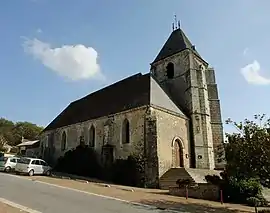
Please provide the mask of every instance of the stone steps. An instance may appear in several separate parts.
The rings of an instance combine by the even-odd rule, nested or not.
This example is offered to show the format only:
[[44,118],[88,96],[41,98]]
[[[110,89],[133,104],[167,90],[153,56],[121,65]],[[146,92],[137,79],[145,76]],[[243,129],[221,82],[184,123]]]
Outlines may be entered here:
[[179,179],[189,179],[193,182],[195,183],[195,182],[186,171],[184,168],[173,168],[169,170],[160,178],[160,188],[166,190],[170,188],[168,187],[177,187],[176,181]]
[[202,183],[206,183],[205,176],[209,174],[212,175],[216,174],[217,176],[220,172],[221,171],[203,169],[185,168],[172,168],[167,171],[167,172],[163,174],[159,181],[161,190],[162,189],[167,190],[170,188],[168,187],[175,187],[177,186],[176,181],[179,179],[187,179],[191,180],[192,183],[197,184]]

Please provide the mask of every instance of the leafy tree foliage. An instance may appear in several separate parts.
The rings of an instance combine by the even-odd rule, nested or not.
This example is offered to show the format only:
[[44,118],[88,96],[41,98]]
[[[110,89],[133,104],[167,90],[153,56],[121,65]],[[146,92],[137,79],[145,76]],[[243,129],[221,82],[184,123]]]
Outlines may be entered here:
[[0,118],[0,143],[4,141],[10,145],[17,145],[21,142],[21,138],[23,137],[27,139],[32,140],[36,139],[43,129],[43,127],[38,126],[35,124],[28,122],[17,122],[15,123],[6,119],[2,118]]
[[217,176],[206,176],[207,181],[219,186],[223,191],[225,201],[242,203],[246,203],[250,205],[263,206],[267,203],[262,194],[262,185],[270,187],[269,181],[270,173],[270,119],[267,119],[265,114],[261,115],[255,115],[253,121],[246,119],[242,122],[237,123],[229,119],[225,122],[234,126],[237,132],[233,133],[226,133],[227,141],[224,145],[223,156],[225,156],[226,164],[226,169],[221,175],[221,179]]
[[237,123],[229,119],[225,122],[228,124],[232,124],[239,132],[230,134],[226,134],[228,141],[225,145],[225,155],[227,163],[226,170],[228,176],[233,177],[237,179],[243,179],[258,178],[264,186],[269,186],[270,168],[270,119],[266,118],[265,114],[261,115],[255,115],[253,121],[246,119],[242,122]]
[[5,138],[3,137],[5,136],[0,135],[0,152],[3,151],[5,151],[4,146],[7,142]]

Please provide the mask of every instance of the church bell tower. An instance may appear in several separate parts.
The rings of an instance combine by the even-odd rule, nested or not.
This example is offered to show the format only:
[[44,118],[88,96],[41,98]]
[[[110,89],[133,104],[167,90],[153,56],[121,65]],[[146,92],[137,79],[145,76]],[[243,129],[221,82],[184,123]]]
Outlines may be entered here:
[[[191,166],[192,167],[203,169],[212,169],[220,167],[218,162],[217,151],[218,147],[223,144],[223,130],[221,118],[220,107],[214,74],[214,70],[209,68],[207,63],[200,55],[184,33],[180,27],[180,23],[178,21],[178,26],[173,25],[173,31],[155,59],[151,64],[151,68],[150,73],[159,83],[163,89],[180,109],[190,118],[190,140],[192,153]],[[215,94],[213,98],[213,90]]]

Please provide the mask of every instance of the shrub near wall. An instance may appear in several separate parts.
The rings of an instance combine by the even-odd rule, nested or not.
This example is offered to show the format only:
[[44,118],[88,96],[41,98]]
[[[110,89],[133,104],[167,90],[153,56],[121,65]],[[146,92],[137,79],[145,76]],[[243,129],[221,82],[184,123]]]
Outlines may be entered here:
[[55,167],[55,170],[61,172],[77,175],[82,176],[97,178],[101,178],[102,176],[102,168],[98,159],[97,154],[93,149],[86,146],[79,146],[74,150],[70,150],[66,152],[64,156],[59,158],[57,163]]
[[[183,197],[187,197],[186,196],[188,192],[188,197],[192,198],[208,200],[217,201],[219,200],[219,187],[212,184],[198,184],[198,186],[188,187],[187,188],[171,187],[169,189],[169,194],[171,195]],[[186,191],[187,190],[189,191]]]
[[117,184],[132,186],[142,187],[143,185],[142,177],[141,174],[138,161],[135,157],[131,156],[130,156],[126,159],[117,159],[113,165],[112,168],[112,182],[116,183]]
[[222,178],[216,175],[210,176],[212,175],[208,175],[204,178],[206,178],[207,182],[213,184],[217,186],[222,190],[223,190],[223,197],[225,202],[241,203],[246,204],[253,206],[255,205],[253,201],[254,200],[256,200],[256,205],[261,206],[265,206],[267,203],[262,194],[262,187],[258,179],[251,178],[249,179],[239,179],[231,177],[229,179],[225,173],[221,173]]
[[78,146],[75,150],[71,150],[66,152],[64,156],[59,158],[55,170],[57,171],[76,175],[100,179],[116,183],[117,184],[140,187],[143,186],[144,181],[143,176],[144,172],[142,162],[137,158],[133,156],[130,156],[126,159],[118,159],[109,167],[104,168],[100,163],[99,159],[99,155],[93,149],[86,146]]

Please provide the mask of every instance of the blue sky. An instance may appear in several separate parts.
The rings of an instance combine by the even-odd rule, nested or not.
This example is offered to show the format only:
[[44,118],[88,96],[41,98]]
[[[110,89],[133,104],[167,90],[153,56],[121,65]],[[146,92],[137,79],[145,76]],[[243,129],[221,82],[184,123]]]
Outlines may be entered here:
[[269,100],[266,95],[270,92],[270,76],[269,69],[270,63],[268,51],[270,47],[270,9],[270,0],[229,0],[225,1],[207,0],[203,1],[191,0],[138,0],[134,1],[118,0],[114,1],[96,0],[79,0],[75,1],[59,0],[8,0],[0,2],[0,25],[1,29],[0,50],[0,70],[1,74],[0,83],[0,116],[14,121],[25,120],[45,126],[72,101],[120,79],[139,72],[145,73],[149,71],[151,63],[171,32],[171,24],[175,13],[180,20],[182,28],[201,54],[216,70],[216,76],[219,87],[223,119],[230,117],[235,120],[241,120],[256,113],[264,113],[269,114]]

